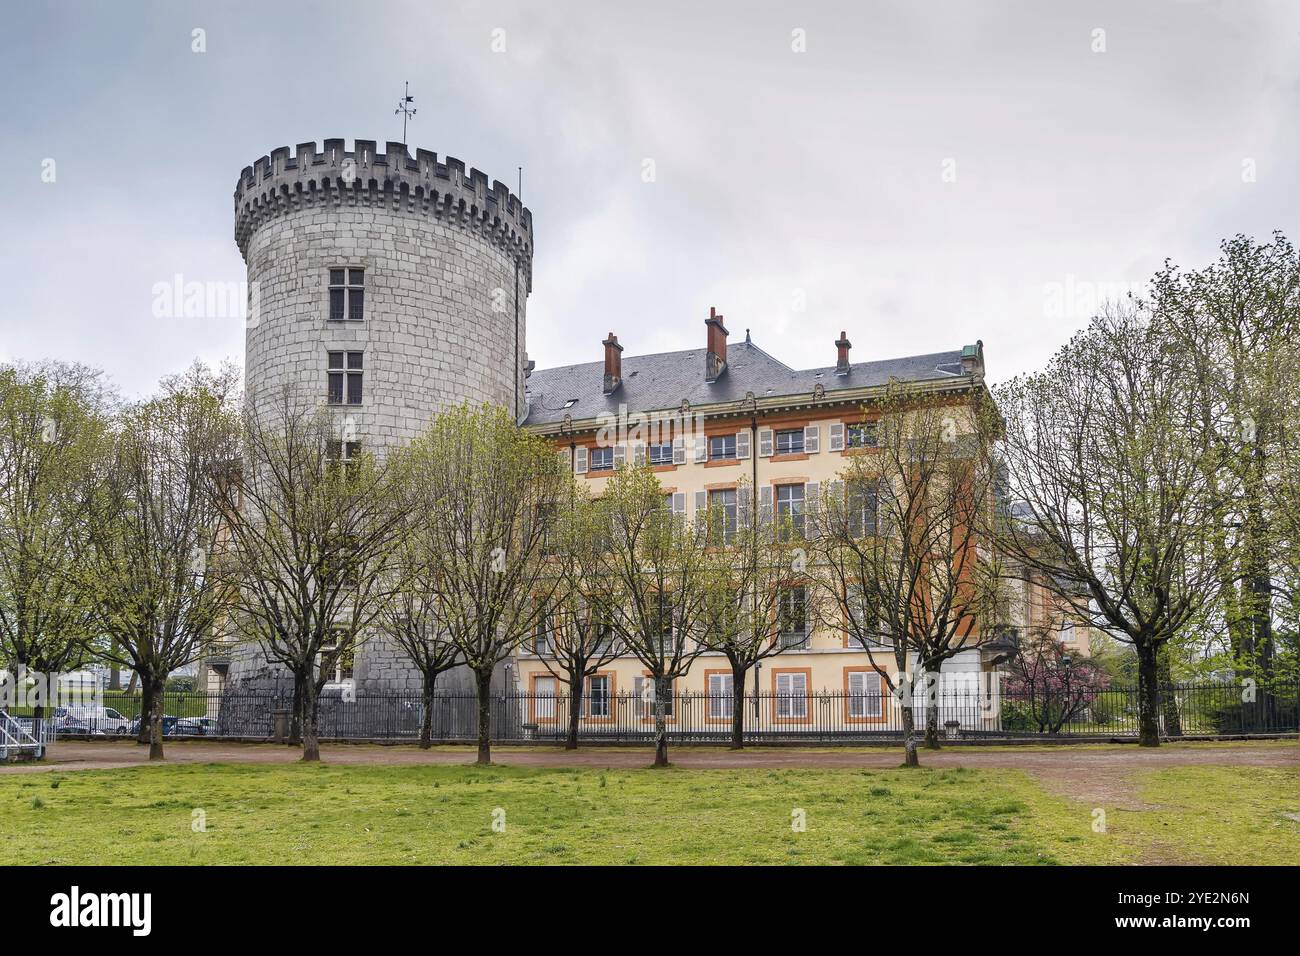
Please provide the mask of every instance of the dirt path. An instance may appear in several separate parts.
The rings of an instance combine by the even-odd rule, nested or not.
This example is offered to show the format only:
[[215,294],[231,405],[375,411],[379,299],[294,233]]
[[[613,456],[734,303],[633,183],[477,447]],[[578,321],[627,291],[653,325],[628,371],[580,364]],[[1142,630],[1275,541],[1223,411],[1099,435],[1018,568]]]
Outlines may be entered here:
[[[1147,808],[1138,800],[1134,771],[1185,765],[1300,766],[1300,741],[1168,744],[1153,750],[1130,745],[1090,746],[1069,745],[1052,748],[952,748],[936,753],[922,752],[922,763],[932,767],[1001,768],[1022,769],[1039,779],[1050,792],[1096,805],[1138,810]],[[675,766],[692,769],[887,769],[899,766],[901,755],[898,749],[754,749],[738,753],[712,748],[674,747],[670,756]],[[147,749],[132,742],[63,742],[54,745],[46,762],[0,767],[0,774],[113,769],[147,764]],[[568,753],[558,749],[499,747],[493,753],[498,764],[525,767],[579,767],[605,769],[633,769],[647,766],[652,756],[647,748],[591,749]],[[412,746],[326,744],[321,747],[324,762],[340,765],[442,765],[471,763],[475,757],[471,748],[441,748],[423,752]],[[212,763],[285,764],[299,760],[299,750],[277,745],[195,741],[167,743],[167,763]]]

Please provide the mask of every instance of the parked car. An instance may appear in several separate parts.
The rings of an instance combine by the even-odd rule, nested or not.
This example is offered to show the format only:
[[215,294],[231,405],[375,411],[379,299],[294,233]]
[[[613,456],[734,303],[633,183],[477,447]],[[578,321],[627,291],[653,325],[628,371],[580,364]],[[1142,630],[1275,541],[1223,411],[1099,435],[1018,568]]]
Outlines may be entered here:
[[177,724],[176,734],[195,736],[209,736],[217,734],[217,719],[209,717],[180,718]]
[[66,734],[103,735],[104,731],[96,727],[87,720],[68,713],[67,708],[55,708],[54,725],[57,733]]
[[125,735],[130,731],[131,721],[114,708],[104,706],[74,705],[69,707],[59,709],[65,711],[66,715],[84,723],[98,732],[115,735]]
[[[180,720],[178,717],[165,715],[161,718],[162,724],[162,732],[164,736],[174,735],[177,731],[177,726]],[[137,714],[130,723],[129,734],[139,736],[141,718]]]

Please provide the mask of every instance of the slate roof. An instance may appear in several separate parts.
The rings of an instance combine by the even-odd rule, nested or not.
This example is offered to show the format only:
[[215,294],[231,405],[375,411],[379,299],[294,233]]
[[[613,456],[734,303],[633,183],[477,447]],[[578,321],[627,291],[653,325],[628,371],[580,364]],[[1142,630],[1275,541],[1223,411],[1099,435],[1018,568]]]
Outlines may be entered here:
[[[575,422],[595,418],[604,414],[618,415],[619,405],[626,405],[630,413],[676,409],[685,398],[693,408],[743,400],[747,392],[753,392],[756,399],[810,394],[819,382],[827,393],[886,384],[892,378],[910,382],[964,378],[961,350],[851,364],[848,376],[835,376],[835,366],[801,370],[792,369],[748,340],[727,344],[727,371],[714,383],[705,382],[705,348],[622,357],[622,385],[610,396],[603,395],[603,360],[534,371],[528,380],[529,413],[524,425],[544,425],[562,422],[567,413]],[[565,407],[570,399],[577,399],[573,405]]]

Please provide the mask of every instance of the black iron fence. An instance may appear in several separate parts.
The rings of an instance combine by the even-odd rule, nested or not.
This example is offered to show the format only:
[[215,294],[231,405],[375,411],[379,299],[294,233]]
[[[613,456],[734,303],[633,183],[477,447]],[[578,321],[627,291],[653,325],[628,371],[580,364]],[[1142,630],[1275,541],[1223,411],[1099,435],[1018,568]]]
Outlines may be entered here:
[[[994,680],[916,693],[912,700],[916,725],[924,727],[931,712],[940,733],[949,738],[1046,738],[1080,736],[1137,736],[1137,689],[1113,688],[1081,698],[1037,690],[1007,690]],[[881,693],[850,694],[841,690],[798,694],[746,694],[742,706],[745,739],[750,742],[777,741],[824,742],[902,738],[902,701]],[[494,741],[560,741],[568,734],[573,707],[577,710],[579,739],[636,742],[652,740],[655,730],[655,702],[630,694],[588,696],[572,701],[567,697],[512,693],[494,695],[490,705]],[[1296,683],[1265,685],[1221,683],[1174,685],[1161,690],[1161,732],[1170,737],[1300,732]],[[268,739],[274,735],[277,714],[287,714],[292,703],[288,695],[244,693],[229,689],[222,694],[166,693],[163,703],[163,730],[165,735]],[[419,694],[369,694],[329,688],[320,701],[318,724],[323,739],[418,739],[424,718],[424,704]],[[682,693],[665,703],[668,735],[680,742],[726,741],[731,736],[734,701],[731,696]],[[122,692],[103,692],[96,703],[66,709],[55,717],[60,734],[127,735],[138,732],[139,696]],[[477,738],[478,701],[473,694],[455,693],[435,696],[430,723],[434,740],[465,741]]]

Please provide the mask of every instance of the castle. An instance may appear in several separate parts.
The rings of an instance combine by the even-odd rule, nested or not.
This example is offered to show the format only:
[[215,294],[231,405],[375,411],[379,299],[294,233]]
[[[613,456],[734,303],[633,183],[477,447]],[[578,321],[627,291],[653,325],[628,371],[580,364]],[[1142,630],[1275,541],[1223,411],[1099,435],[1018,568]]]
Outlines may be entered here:
[[[671,509],[689,516],[711,506],[734,510],[745,487],[755,489],[763,506],[796,517],[840,471],[844,458],[872,446],[871,426],[862,417],[891,381],[912,382],[939,401],[960,400],[985,387],[982,342],[926,355],[853,362],[846,333],[833,343],[835,364],[797,371],[746,338],[730,345],[724,317],[709,311],[701,349],[628,357],[612,331],[591,362],[531,373],[525,345],[525,304],[531,288],[533,233],[531,213],[507,187],[455,159],[389,142],[381,154],[373,141],[329,139],[321,150],[313,143],[275,150],[242,171],[235,192],[235,236],[260,304],[247,329],[246,383],[252,405],[280,401],[287,388],[308,409],[327,404],[340,426],[339,457],[364,447],[381,455],[419,435],[442,408],[467,400],[498,403],[568,456],[575,478],[598,490],[620,461],[644,461],[658,471]],[[845,718],[869,724],[882,718],[879,683],[864,653],[843,633],[815,630],[794,594],[781,638],[788,648],[764,673],[762,690],[798,696],[831,687],[863,696],[862,711]],[[419,675],[383,637],[369,637],[334,677],[364,692],[416,692]],[[665,413],[688,410],[703,426],[689,441],[671,436],[640,446],[600,441],[600,427],[612,415]],[[544,699],[558,689],[543,662],[547,636],[542,632],[498,672],[499,686]],[[211,667],[208,689],[275,678],[255,647],[241,646]],[[592,678],[590,697],[607,700],[642,683],[642,668],[628,658]],[[683,691],[727,695],[727,669],[705,655]],[[953,671],[976,675],[997,666],[995,647],[968,651],[951,662]],[[1044,614],[1044,595],[1027,591],[1015,598],[1012,624],[1028,625]],[[1076,628],[1062,638],[1087,654],[1088,629]],[[529,718],[546,721],[545,706],[533,702]],[[444,687],[469,686],[452,674]]]

